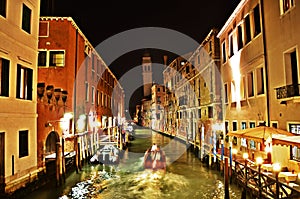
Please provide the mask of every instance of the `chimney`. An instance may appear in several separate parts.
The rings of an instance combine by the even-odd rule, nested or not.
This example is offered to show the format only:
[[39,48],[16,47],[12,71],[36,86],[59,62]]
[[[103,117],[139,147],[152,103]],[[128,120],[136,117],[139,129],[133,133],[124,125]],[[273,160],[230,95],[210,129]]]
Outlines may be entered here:
[[167,66],[167,59],[168,59],[167,55],[165,55],[163,56],[164,62],[165,69]]

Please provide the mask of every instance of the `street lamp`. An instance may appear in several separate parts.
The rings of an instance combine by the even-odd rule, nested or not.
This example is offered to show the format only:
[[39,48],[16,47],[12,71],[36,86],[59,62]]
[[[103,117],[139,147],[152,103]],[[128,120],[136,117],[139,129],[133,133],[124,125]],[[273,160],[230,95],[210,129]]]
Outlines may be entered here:
[[244,174],[245,178],[244,189],[242,193],[242,198],[246,198],[247,181],[247,160],[249,156],[248,153],[244,152],[246,153],[243,153],[243,157],[245,165],[244,166],[245,173]]
[[280,170],[281,172],[281,167],[279,163],[274,163],[273,166],[273,172],[275,173],[276,183],[276,194],[275,198],[278,199],[279,199],[279,186],[278,177]]
[[256,159],[256,163],[258,166],[258,177],[259,183],[258,181],[259,189],[259,197],[260,199],[262,195],[261,184],[261,166],[263,162],[263,158],[261,157],[257,157]]

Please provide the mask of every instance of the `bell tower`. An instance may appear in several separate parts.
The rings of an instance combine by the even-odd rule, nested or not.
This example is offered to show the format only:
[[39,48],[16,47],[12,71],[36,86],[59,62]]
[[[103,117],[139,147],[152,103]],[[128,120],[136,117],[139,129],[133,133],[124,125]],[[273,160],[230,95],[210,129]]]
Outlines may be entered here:
[[142,60],[142,69],[143,81],[143,85],[144,97],[150,96],[151,95],[152,77],[152,64],[150,55],[147,51],[146,53],[144,53]]

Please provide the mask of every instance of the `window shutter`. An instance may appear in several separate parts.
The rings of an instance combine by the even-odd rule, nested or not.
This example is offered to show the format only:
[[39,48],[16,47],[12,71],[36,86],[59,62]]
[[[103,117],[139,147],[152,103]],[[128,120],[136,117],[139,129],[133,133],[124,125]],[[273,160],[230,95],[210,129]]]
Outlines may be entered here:
[[32,100],[33,84],[33,70],[28,68],[27,71],[27,100]]
[[17,68],[17,77],[16,92],[16,98],[20,98],[20,88],[21,84],[20,80],[21,76],[21,67],[18,63]]

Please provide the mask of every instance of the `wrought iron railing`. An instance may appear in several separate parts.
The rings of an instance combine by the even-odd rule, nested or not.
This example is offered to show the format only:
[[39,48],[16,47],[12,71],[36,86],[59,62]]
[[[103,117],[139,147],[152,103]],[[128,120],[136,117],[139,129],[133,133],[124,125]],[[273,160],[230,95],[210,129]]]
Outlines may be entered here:
[[300,89],[300,84],[290,84],[292,85],[287,85],[282,87],[276,88],[274,89],[276,89],[276,93],[277,99],[282,99],[291,97],[300,96],[299,89],[300,91],[299,87]]

